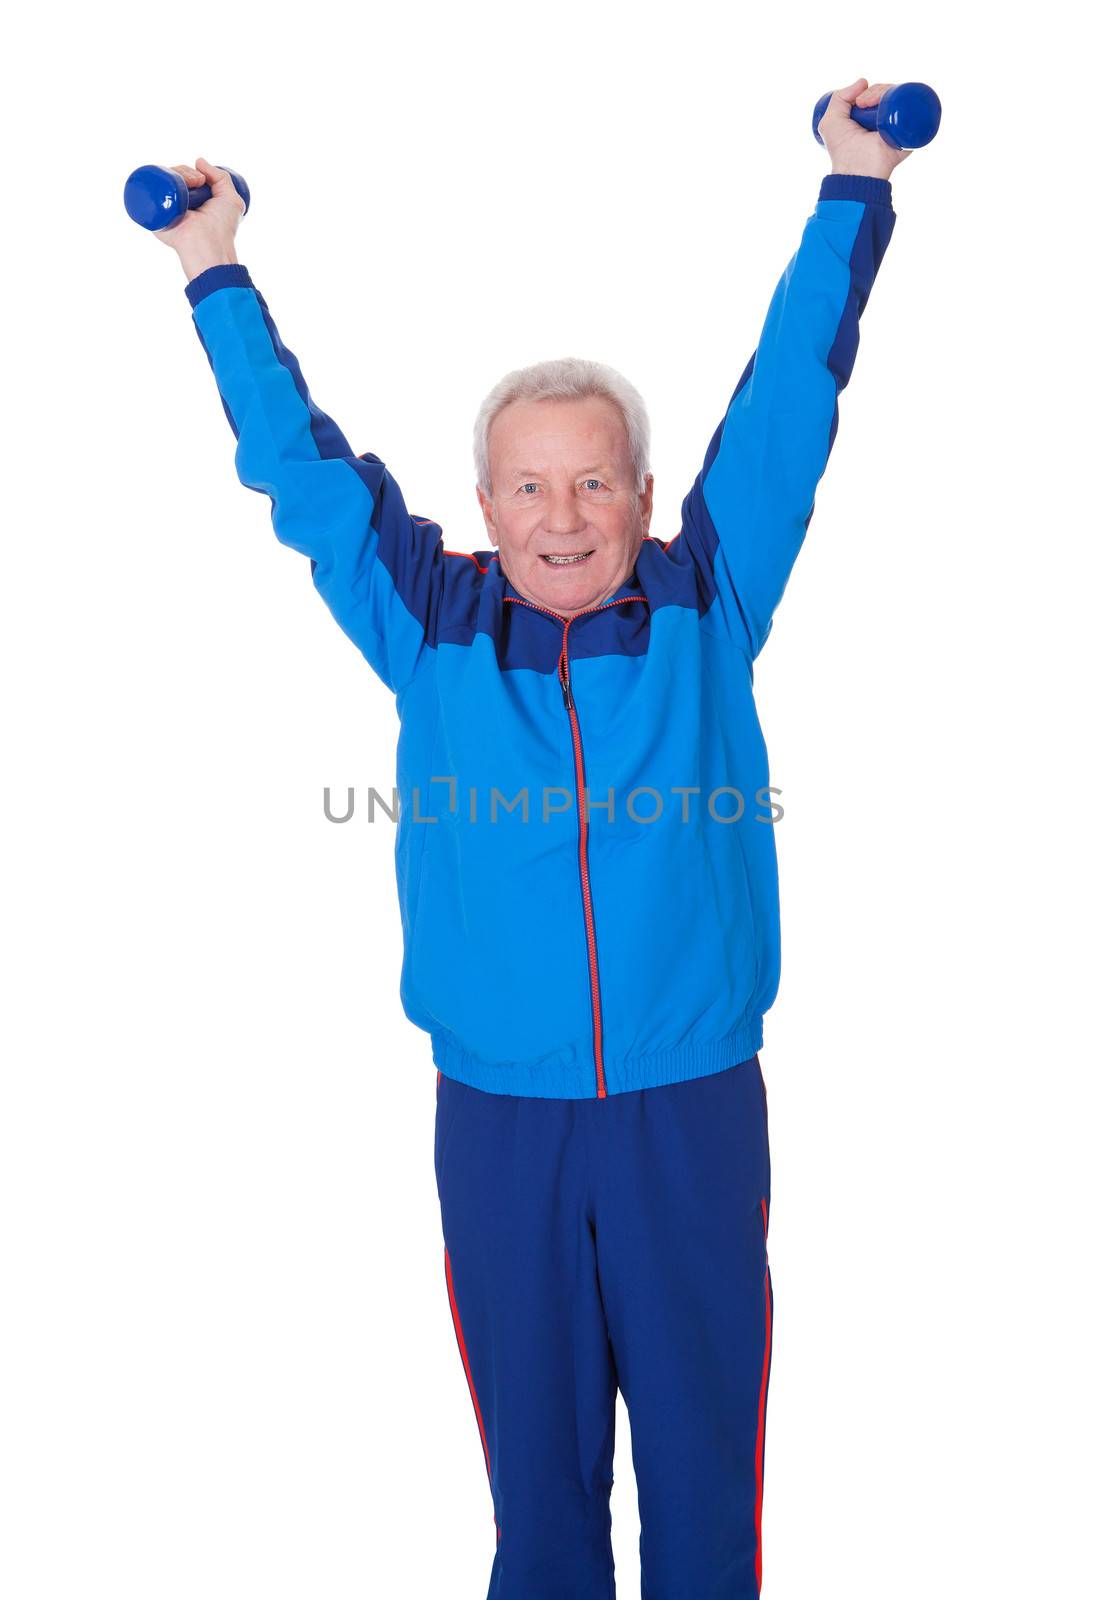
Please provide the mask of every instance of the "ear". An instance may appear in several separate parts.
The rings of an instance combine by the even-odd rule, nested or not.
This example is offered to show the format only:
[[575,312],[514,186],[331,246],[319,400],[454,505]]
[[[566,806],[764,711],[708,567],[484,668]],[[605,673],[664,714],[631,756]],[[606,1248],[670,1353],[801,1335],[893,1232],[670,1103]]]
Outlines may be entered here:
[[479,485],[475,485],[475,489],[485,522],[486,527],[490,540],[495,547],[498,542],[498,536],[493,516],[493,503],[490,497],[486,496]]
[[648,473],[645,478],[645,486],[639,497],[644,534],[648,535],[653,507],[653,494],[654,482],[653,473]]

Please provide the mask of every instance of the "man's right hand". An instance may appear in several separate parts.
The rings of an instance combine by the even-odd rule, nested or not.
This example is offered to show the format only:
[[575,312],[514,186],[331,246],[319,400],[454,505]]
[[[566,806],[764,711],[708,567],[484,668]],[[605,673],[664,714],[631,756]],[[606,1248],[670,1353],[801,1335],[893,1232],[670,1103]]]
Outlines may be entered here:
[[212,197],[201,206],[187,212],[175,226],[155,233],[155,237],[178,254],[189,282],[211,266],[237,263],[234,241],[237,227],[246,208],[228,173],[199,157],[195,168],[182,163],[169,169],[183,177],[189,189],[209,183]]

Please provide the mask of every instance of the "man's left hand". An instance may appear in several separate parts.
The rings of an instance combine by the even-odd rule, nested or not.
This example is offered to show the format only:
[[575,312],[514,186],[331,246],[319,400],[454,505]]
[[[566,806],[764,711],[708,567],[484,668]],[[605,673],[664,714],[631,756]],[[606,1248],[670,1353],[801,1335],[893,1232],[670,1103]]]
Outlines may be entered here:
[[868,84],[866,79],[859,79],[847,87],[834,92],[818,124],[818,131],[831,157],[833,172],[888,179],[895,167],[907,158],[911,151],[895,149],[888,145],[877,132],[860,127],[851,117],[851,106],[870,107],[877,105],[882,97],[893,85],[886,83]]

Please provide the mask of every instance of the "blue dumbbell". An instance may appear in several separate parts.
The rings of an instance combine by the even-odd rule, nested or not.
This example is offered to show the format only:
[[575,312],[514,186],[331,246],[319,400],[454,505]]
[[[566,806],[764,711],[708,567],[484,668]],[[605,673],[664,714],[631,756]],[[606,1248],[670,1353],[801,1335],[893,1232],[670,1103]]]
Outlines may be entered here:
[[[941,104],[934,90],[922,82],[908,82],[895,85],[887,90],[878,104],[872,107],[851,107],[851,119],[864,128],[878,133],[888,145],[895,149],[916,149],[927,145],[935,136],[940,125]],[[812,124],[815,140],[823,143],[817,127],[831,97],[831,92],[821,96],[814,109]]]
[[[152,164],[136,168],[126,181],[124,192],[124,206],[131,220],[152,231],[162,231],[178,225],[188,210],[197,208],[210,198],[212,191],[209,183],[190,189],[181,174]],[[250,204],[250,193],[246,181],[228,168],[222,168],[229,174],[238,193],[244,201],[246,214]]]

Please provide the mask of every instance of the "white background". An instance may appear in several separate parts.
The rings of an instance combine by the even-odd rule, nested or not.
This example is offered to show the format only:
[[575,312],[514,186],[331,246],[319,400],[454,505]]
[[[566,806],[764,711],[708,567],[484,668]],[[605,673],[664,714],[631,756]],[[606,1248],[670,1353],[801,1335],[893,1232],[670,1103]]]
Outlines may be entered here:
[[[495,1539],[481,1448],[448,1310],[432,1155],[435,1078],[428,1039],[402,1017],[392,824],[324,820],[321,790],[393,783],[395,705],[312,592],[307,564],[273,539],[267,500],[239,486],[229,429],[191,320],[178,259],[123,215],[122,180],[135,165],[213,159],[245,173],[254,196],[237,245],[320,404],[396,474],[411,512],[441,521],[448,548],[485,548],[469,447],[476,405],[505,369],[551,355],[586,354],[620,367],[646,395],[653,420],[657,534],[668,537],[829,165],[808,124],[818,94],[856,78],[931,81],[945,104],[941,137],[895,172],[896,231],[861,326],[862,343],[809,535],[757,671],[758,701],[787,815],[779,826],[784,972],[761,1057],[771,1097],[775,1317],[763,1536],[767,1600],[1096,1595],[1096,801],[1095,178],[1089,42],[1054,4],[1013,26],[999,6],[472,4],[459,7],[106,7],[18,22],[7,34],[4,578],[5,1058],[0,1125],[1,1588],[11,1599],[484,1596]],[[637,1510],[622,1403],[612,1510],[620,1596],[638,1595]]]

